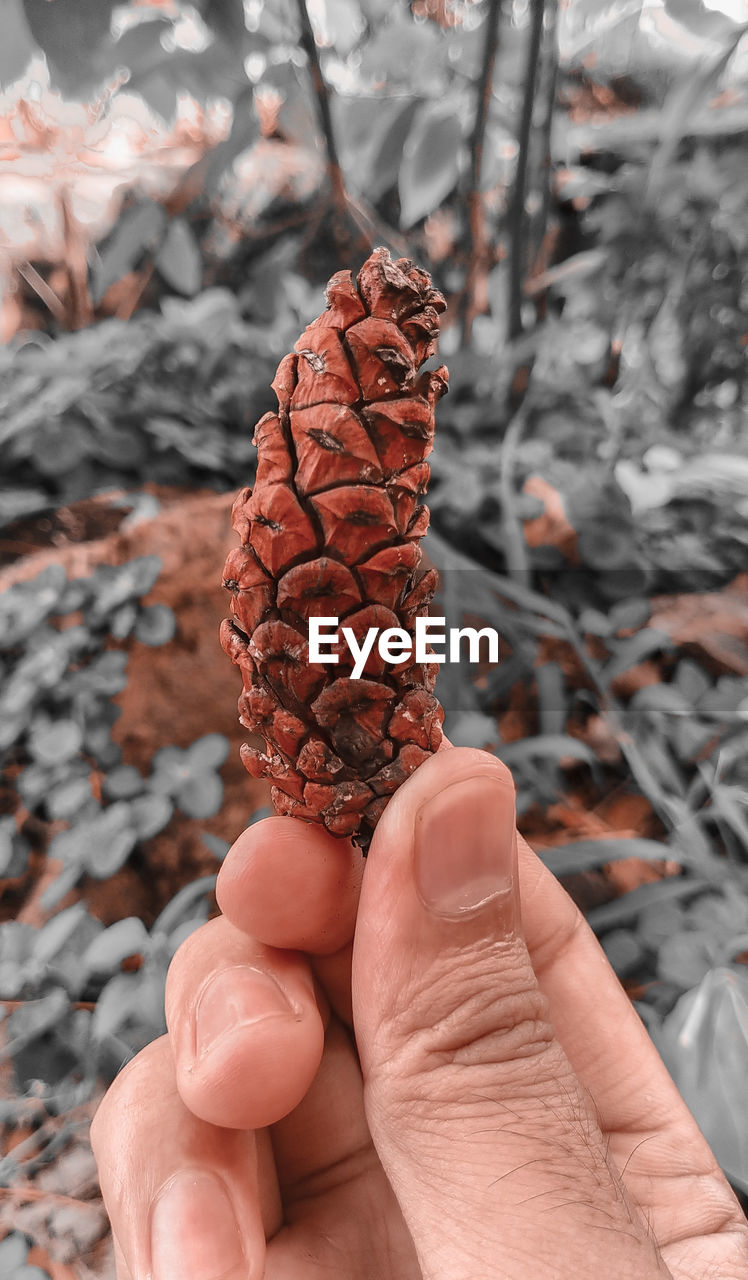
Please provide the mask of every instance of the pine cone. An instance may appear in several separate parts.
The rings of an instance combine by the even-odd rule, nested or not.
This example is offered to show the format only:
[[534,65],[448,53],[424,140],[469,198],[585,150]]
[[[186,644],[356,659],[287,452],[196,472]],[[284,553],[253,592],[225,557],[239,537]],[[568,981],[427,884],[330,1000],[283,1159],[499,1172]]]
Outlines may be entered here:
[[403,627],[412,637],[416,618],[425,615],[437,580],[433,570],[419,575],[420,539],[428,527],[429,510],[418,502],[428,483],[436,401],[447,389],[447,368],[417,374],[421,364],[435,352],[444,300],[426,273],[404,258],[394,263],[385,249],[376,249],[362,267],[355,287],[350,271],[337,272],[328,283],[326,311],[307,328],[292,353],[280,362],[273,384],[279,403],[278,414],[266,413],[254,430],[258,456],[255,490],[242,489],[233,505],[233,525],[243,544],[228,555],[223,583],[232,593],[231,614],[221,627],[221,643],[241,671],[240,723],[266,738],[266,753],[244,744],[241,755],[252,776],[271,779],[275,811],[323,824],[334,835],[352,837],[366,851],[378,820],[394,790],[440,745],[443,711],[432,693],[438,668],[436,663],[387,665],[374,647],[360,679],[351,679],[353,660],[347,645],[339,646],[337,666],[309,662],[309,617],[336,617],[360,639],[371,628]]

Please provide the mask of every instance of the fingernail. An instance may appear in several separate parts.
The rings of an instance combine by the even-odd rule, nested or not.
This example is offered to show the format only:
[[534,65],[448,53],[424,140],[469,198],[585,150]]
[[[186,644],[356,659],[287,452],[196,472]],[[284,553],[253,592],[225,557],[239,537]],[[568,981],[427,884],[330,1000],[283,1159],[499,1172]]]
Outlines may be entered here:
[[294,1006],[273,976],[259,968],[247,966],[235,966],[221,972],[208,982],[198,999],[195,1016],[196,1034],[195,1054],[200,1057],[210,1051],[221,1038],[241,1027],[252,1025],[270,1017],[285,1016],[298,1016],[300,1011]]
[[201,1170],[184,1170],[165,1184],[154,1203],[151,1221],[152,1280],[214,1280],[246,1274],[247,1264],[239,1228],[227,1191],[222,1181],[212,1173]]
[[511,896],[516,855],[515,807],[513,792],[507,787],[481,774],[452,784],[421,806],[415,817],[414,867],[416,887],[426,907],[436,914],[459,917],[477,910],[500,895]]

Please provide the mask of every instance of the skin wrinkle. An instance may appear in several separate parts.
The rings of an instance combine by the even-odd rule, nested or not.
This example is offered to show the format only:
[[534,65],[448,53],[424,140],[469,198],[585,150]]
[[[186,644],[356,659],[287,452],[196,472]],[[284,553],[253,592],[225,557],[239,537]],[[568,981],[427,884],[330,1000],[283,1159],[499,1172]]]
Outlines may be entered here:
[[344,1156],[311,1175],[307,1175],[285,1185],[284,1190],[293,1203],[294,1207],[329,1194],[341,1187],[346,1187],[369,1175],[375,1167],[379,1167],[379,1160],[372,1142],[361,1145]]
[[[572,950],[576,942],[576,935],[588,928],[585,918],[572,902],[571,909],[544,940],[541,945],[533,948],[532,960],[533,970],[540,985],[550,965],[562,965],[566,957]],[[521,893],[524,909],[527,910],[526,900],[540,890],[542,882],[538,876],[529,893],[521,885]]]
[[[505,959],[499,968],[494,961],[494,948],[489,944],[475,955],[461,956],[461,969],[445,976],[438,970],[450,957],[440,957],[439,965],[430,966],[420,977],[416,989],[400,985],[400,1009],[383,1011],[378,1038],[385,1043],[394,1039],[395,1044],[415,1043],[430,1061],[457,1059],[459,1052],[486,1042],[506,1043],[505,1053],[492,1054],[489,1060],[511,1062],[522,1050],[542,1052],[554,1038],[548,1016],[548,1003],[532,984],[523,954],[518,953],[514,964],[507,967]],[[438,1007],[450,1006],[450,1012],[433,1022],[430,1010],[433,990],[439,990]],[[501,972],[501,991],[485,979],[485,967],[488,962],[493,972]],[[527,1037],[525,1046],[516,1043],[524,1031]],[[491,1029],[485,1035],[479,1030],[482,1023]],[[380,1067],[386,1063],[388,1055],[376,1064]],[[470,993],[466,1000],[462,992],[467,989]]]
[[[690,1210],[687,1219],[682,1222],[679,1230],[673,1221],[672,1230],[664,1235],[660,1232],[662,1246],[677,1244],[683,1240],[691,1239],[695,1225],[694,1216],[697,1205],[709,1224],[709,1229],[699,1233],[705,1237],[717,1235],[731,1223],[737,1222],[734,1207],[725,1195],[720,1195],[721,1188],[716,1187],[710,1175],[694,1175],[690,1173],[683,1173],[677,1180],[687,1183],[682,1195],[673,1202],[674,1211],[679,1208],[680,1203],[688,1203]],[[654,1175],[646,1175],[644,1179],[649,1186],[658,1184],[659,1178]],[[649,1195],[648,1199],[653,1201],[656,1197]]]
[[[570,1104],[569,1115],[561,1116],[558,1109],[550,1105],[547,1098],[536,1099],[544,1109],[549,1109],[567,1127],[571,1143],[547,1138],[545,1131],[547,1127],[541,1123],[542,1134],[529,1134],[527,1127],[518,1131],[504,1129],[474,1130],[476,1134],[483,1132],[497,1132],[514,1133],[523,1143],[534,1138],[548,1142],[560,1156],[558,1163],[558,1177],[554,1186],[538,1194],[548,1197],[560,1194],[566,1197],[560,1204],[546,1206],[549,1212],[576,1204],[584,1205],[593,1215],[602,1213],[610,1219],[610,1226],[605,1226],[598,1221],[590,1221],[589,1225],[601,1230],[614,1231],[638,1241],[642,1239],[641,1230],[637,1230],[637,1218],[620,1182],[617,1171],[609,1166],[606,1151],[594,1117],[571,1089],[564,1089]],[[592,1176],[593,1185],[606,1191],[610,1197],[608,1206],[594,1205],[589,1197],[570,1199],[564,1189],[568,1176],[570,1158],[576,1164],[583,1163],[587,1176]],[[489,1190],[531,1164],[542,1163],[547,1171],[550,1163],[547,1150],[542,1156],[516,1166],[488,1184]],[[454,1189],[454,1161],[446,1173],[447,1192]],[[654,1251],[656,1247],[650,1229],[645,1232]],[[616,1223],[613,1218],[623,1210],[624,1220]],[[483,1098],[490,1106],[495,1107],[496,1099]],[[520,1206],[538,1197],[534,1196],[518,1202]],[[577,1138],[581,1129],[585,1142],[580,1144]],[[585,1149],[591,1160],[584,1160]],[[578,1181],[574,1179],[574,1188],[578,1190]],[[518,1113],[509,1107],[516,1119]]]
[[[678,1280],[704,1280],[708,1275],[718,1280],[743,1280],[747,1274],[748,1250],[744,1233],[741,1229],[737,1229],[729,1234],[735,1249],[730,1258],[726,1258],[721,1251],[718,1263],[712,1263],[705,1248],[700,1259],[694,1255],[694,1250],[702,1241],[707,1245],[714,1243],[713,1233],[708,1233],[689,1241],[688,1258],[685,1262],[689,1270],[684,1270],[684,1264],[678,1261]],[[691,1270],[691,1263],[701,1263],[710,1267],[709,1273],[704,1272],[700,1264],[697,1269]],[[726,1263],[734,1267],[734,1272],[724,1270]],[[665,1249],[663,1254],[676,1253],[676,1249]]]

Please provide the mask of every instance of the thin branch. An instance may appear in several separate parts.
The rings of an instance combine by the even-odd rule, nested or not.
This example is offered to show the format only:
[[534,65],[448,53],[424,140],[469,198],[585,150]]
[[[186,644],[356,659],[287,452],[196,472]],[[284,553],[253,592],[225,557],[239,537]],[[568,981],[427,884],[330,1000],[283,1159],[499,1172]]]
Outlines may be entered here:
[[65,309],[61,300],[30,262],[26,261],[16,265],[19,274],[33,290],[53,315],[57,321],[63,323],[65,316]]
[[555,112],[559,65],[557,32],[558,0],[546,0],[541,63],[541,81],[539,91],[542,107],[542,117],[538,127],[540,145],[539,149],[538,186],[540,193],[540,205],[532,228],[531,265],[533,269],[544,270],[548,264],[547,259],[543,258],[551,199],[552,165],[552,132]]
[[498,32],[503,0],[490,0],[486,22],[482,69],[476,88],[476,110],[470,150],[470,186],[467,199],[469,227],[469,257],[463,301],[462,345],[469,345],[476,310],[476,293],[481,270],[486,264],[486,226],[481,185],[485,136],[491,101],[494,71],[498,45]]
[[331,112],[329,91],[323,75],[313,29],[309,15],[306,0],[297,0],[301,31],[300,44],[308,59],[314,91],[316,96],[320,123],[326,146],[328,165],[328,173],[335,207],[342,219],[347,216],[347,196],[336,141]]
[[511,341],[522,333],[522,294],[526,262],[526,244],[527,222],[525,206],[530,143],[537,74],[542,37],[545,0],[531,0],[531,23],[528,46],[527,66],[524,85],[524,93],[518,139],[519,146],[515,179],[508,217],[510,291],[508,335]]
[[59,191],[58,199],[61,212],[65,251],[65,265],[68,283],[68,293],[66,309],[66,319],[68,328],[73,330],[87,327],[93,321],[93,312],[88,279],[88,266],[86,245],[80,226],[72,212],[70,193],[66,187]]

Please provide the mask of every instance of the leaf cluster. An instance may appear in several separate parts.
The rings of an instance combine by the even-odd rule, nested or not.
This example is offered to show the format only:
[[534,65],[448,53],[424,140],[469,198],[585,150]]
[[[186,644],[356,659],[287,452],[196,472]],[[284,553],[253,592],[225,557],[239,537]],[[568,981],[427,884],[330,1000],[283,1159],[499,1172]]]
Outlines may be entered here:
[[[51,566],[33,579],[10,587],[0,599],[0,765],[4,814],[0,819],[0,888],[12,893],[29,884],[41,853],[57,871],[40,894],[39,905],[48,914],[86,877],[107,879],[138,855],[143,844],[166,827],[176,809],[195,820],[213,816],[223,800],[219,770],[229,751],[224,735],[207,733],[185,749],[166,747],[154,755],[148,777],[122,762],[121,750],[111,737],[120,710],[112,700],[126,687],[127,645],[133,641],[162,646],[174,636],[176,620],[167,606],[142,603],[159,576],[159,557],[145,556],[119,566],[99,566],[89,578],[68,580],[61,566]],[[163,981],[171,954],[190,930],[206,918],[215,877],[208,876],[178,893],[149,930],[134,916],[105,928],[80,899],[51,917],[41,929],[12,920],[0,925],[0,992],[7,1014],[3,1058],[12,1062],[21,1094],[37,1076],[69,1105],[88,1097],[98,1074],[112,1075],[127,1056],[162,1029]],[[221,857],[226,849],[212,842],[212,851]]]
[[227,290],[215,288],[190,301],[165,298],[160,313],[143,312],[130,321],[109,320],[79,333],[59,336],[51,346],[31,344],[0,349],[0,399],[4,408],[0,439],[4,462],[0,494],[0,523],[7,524],[23,516],[74,501],[104,488],[134,488],[145,474],[157,484],[225,488],[234,484],[237,465],[251,473],[255,457],[250,427],[271,405],[270,383],[286,329],[299,322],[297,303],[290,299],[284,308],[280,297],[275,326],[243,319],[239,299]]
[[[560,876],[584,874],[624,859],[637,859],[681,872],[642,886],[591,912],[590,921],[601,932],[617,972],[645,984],[656,1008],[668,1009],[680,993],[698,983],[710,967],[728,964],[748,948],[748,821],[745,814],[748,795],[748,677],[725,674],[712,677],[651,621],[648,600],[630,598],[604,608],[577,607],[537,592],[517,580],[488,572],[431,533],[427,545],[442,574],[438,604],[448,626],[492,625],[507,646],[497,667],[485,662],[471,672],[468,663],[442,668],[436,689],[447,711],[446,731],[452,743],[491,749],[513,768],[520,821],[542,848],[545,816],[565,811],[572,831],[575,815],[595,814],[612,794],[644,797],[628,809],[636,815],[633,834],[626,835],[596,818],[598,835],[573,839],[542,852],[549,866]],[[657,680],[636,678],[643,664],[657,665]],[[637,835],[644,814],[646,836]]]

